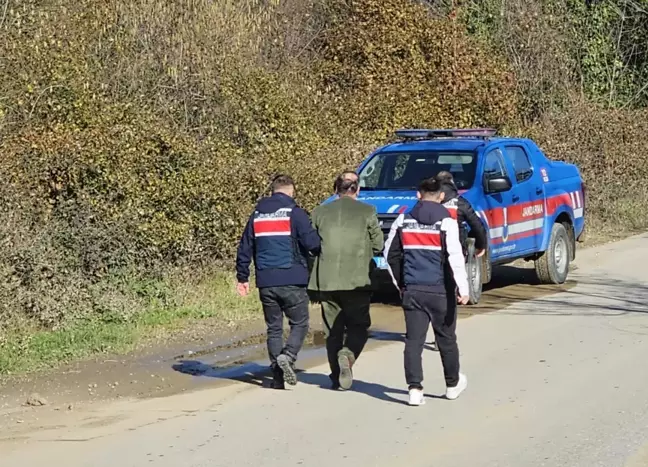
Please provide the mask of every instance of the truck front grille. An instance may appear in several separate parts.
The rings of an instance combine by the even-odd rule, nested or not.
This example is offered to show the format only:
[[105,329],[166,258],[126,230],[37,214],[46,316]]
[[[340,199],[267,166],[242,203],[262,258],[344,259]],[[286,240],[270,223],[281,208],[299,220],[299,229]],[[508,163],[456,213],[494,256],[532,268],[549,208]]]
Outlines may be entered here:
[[386,239],[390,231],[391,227],[393,223],[400,214],[379,214],[378,217],[380,226]]

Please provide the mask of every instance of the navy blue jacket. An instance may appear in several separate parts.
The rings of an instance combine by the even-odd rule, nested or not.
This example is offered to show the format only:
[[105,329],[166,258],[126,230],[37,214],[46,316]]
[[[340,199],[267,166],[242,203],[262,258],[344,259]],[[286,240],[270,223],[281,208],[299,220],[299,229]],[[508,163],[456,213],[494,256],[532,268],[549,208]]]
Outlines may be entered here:
[[[438,293],[444,293],[456,284],[462,296],[468,295],[468,283],[457,223],[450,215],[449,211],[442,205],[431,201],[419,201],[408,215],[402,214],[393,222],[388,238],[385,243],[384,256],[394,283],[399,289],[403,288]],[[454,283],[449,279],[454,279]]]
[[454,184],[442,184],[442,189],[445,194],[444,204],[456,199],[458,200],[457,218],[459,229],[460,239],[465,250],[465,241],[467,236],[465,231],[464,222],[468,224],[470,228],[470,235],[475,238],[475,248],[479,250],[488,248],[488,236],[483,224],[470,204],[464,197],[459,195]]
[[[296,254],[300,257],[288,268],[281,268],[259,269],[255,263],[256,281],[257,288],[261,288],[293,285],[298,286],[304,286],[308,285],[309,275],[307,259],[309,253],[318,254],[321,245],[321,241],[317,231],[313,229],[308,216],[304,210],[296,206],[294,199],[282,193],[276,193],[271,196],[261,199],[254,210],[263,213],[273,213],[282,208],[292,208],[291,221],[291,236],[297,245]],[[237,281],[243,283],[249,281],[250,265],[254,259],[256,249],[253,222],[255,214],[251,215],[246,226],[239,244],[236,261]]]

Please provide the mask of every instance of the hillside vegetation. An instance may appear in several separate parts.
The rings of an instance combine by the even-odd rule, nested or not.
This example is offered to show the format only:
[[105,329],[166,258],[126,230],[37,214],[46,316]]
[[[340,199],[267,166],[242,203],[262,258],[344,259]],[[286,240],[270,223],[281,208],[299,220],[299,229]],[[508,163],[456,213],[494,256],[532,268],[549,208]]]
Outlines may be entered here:
[[256,199],[266,192],[270,175],[285,170],[297,178],[300,203],[309,208],[328,195],[334,174],[361,161],[370,149],[385,142],[397,127],[495,126],[504,134],[534,136],[551,157],[578,163],[589,185],[589,228],[642,229],[648,225],[648,215],[642,207],[648,200],[648,0],[470,0],[462,1],[352,0],[0,0],[0,345],[17,354],[28,347],[32,333],[50,329],[69,329],[82,323],[129,323],[140,319],[143,312],[187,307],[200,283],[230,266],[238,236]]

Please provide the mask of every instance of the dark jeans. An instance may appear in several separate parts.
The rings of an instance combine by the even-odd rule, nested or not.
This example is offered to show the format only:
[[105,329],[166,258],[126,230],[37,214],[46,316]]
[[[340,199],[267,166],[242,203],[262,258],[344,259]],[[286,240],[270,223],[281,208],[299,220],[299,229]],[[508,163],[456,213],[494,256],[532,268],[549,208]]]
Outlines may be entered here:
[[456,333],[457,306],[454,294],[440,294],[418,291],[411,291],[405,290],[403,297],[403,304],[406,326],[406,333],[404,359],[406,380],[409,387],[422,388],[423,375],[422,362],[422,354],[428,329],[431,321],[435,337],[436,345],[440,353],[447,387],[453,387],[457,385],[459,380],[459,352],[457,344]]
[[321,302],[323,319],[325,326],[327,354],[331,370],[331,378],[335,381],[339,378],[340,370],[338,363],[338,352],[345,347],[349,349],[357,360],[367,341],[369,335],[368,330],[371,324],[370,313],[371,291],[334,291],[332,292],[321,292],[319,296]]
[[[309,329],[309,300],[305,286],[262,287],[259,291],[267,328],[267,344],[269,359],[274,367],[278,356],[283,353],[295,360],[302,346]],[[284,313],[288,319],[290,327],[290,332],[284,348],[283,335],[283,317]]]

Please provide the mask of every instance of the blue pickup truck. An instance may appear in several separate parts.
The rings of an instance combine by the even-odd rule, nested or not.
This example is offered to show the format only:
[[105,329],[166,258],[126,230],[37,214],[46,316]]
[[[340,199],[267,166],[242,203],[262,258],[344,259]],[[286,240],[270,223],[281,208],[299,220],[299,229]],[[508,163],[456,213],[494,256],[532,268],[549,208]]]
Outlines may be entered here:
[[[533,260],[540,283],[560,284],[565,282],[571,261],[575,258],[576,246],[584,231],[585,200],[585,186],[577,166],[565,163],[549,160],[535,143],[529,139],[498,137],[493,129],[434,130],[422,129],[405,129],[396,131],[397,140],[376,150],[362,162],[357,171],[361,187],[359,199],[376,207],[381,227],[386,236],[396,216],[409,211],[417,201],[416,188],[421,180],[445,170],[451,172],[461,195],[470,202],[484,224],[489,237],[489,250],[480,259],[474,256],[474,240],[468,239],[467,265],[471,287],[470,304],[479,302],[483,285],[491,280],[493,265],[509,263],[518,259]],[[376,257],[374,275],[385,277],[386,265],[382,257]],[[330,197],[325,203],[333,201],[336,197]]]

